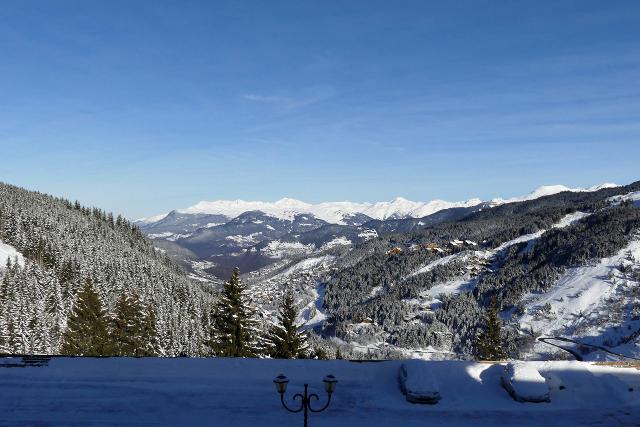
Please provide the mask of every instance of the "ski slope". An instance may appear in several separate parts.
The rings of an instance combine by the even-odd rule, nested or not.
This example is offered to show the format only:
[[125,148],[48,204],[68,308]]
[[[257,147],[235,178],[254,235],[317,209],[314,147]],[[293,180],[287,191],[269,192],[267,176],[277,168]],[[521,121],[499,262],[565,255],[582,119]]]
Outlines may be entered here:
[[302,426],[302,414],[292,414],[283,409],[272,381],[281,372],[290,378],[287,401],[308,382],[311,391],[319,394],[323,404],[325,397],[321,381],[325,374],[333,373],[339,381],[331,404],[325,412],[309,414],[309,425],[314,427],[461,426],[568,426],[579,425],[602,426],[635,425],[640,419],[640,371],[632,368],[618,368],[579,362],[526,362],[528,366],[539,370],[549,388],[551,403],[521,403],[514,401],[500,385],[500,378],[505,366],[499,364],[453,361],[433,361],[427,363],[443,399],[436,405],[410,404],[401,393],[398,382],[399,360],[376,363],[355,363],[347,361],[228,359],[195,359],[187,358],[161,359],[110,358],[102,359],[53,359],[47,367],[0,368],[2,374],[0,426],[197,426],[201,425],[242,427]]

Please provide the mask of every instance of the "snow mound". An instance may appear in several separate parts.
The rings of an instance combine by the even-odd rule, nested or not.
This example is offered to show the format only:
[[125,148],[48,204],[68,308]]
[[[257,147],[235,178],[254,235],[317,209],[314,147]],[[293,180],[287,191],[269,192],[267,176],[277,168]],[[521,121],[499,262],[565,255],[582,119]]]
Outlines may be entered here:
[[521,402],[550,402],[549,390],[545,380],[534,366],[523,362],[509,362],[504,369],[501,379],[504,387],[515,400]]

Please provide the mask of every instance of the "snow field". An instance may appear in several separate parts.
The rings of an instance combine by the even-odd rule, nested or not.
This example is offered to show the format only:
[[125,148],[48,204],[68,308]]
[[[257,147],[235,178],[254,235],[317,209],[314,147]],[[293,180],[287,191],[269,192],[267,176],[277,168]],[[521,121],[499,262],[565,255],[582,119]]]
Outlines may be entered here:
[[[525,330],[544,331],[544,335],[559,336],[566,336],[589,335],[600,336],[597,325],[589,327],[589,317],[598,315],[601,310],[606,310],[607,300],[625,287],[632,286],[634,281],[623,279],[616,274],[616,268],[627,261],[629,254],[635,261],[633,262],[640,264],[640,238],[633,241],[616,255],[603,259],[596,265],[569,269],[549,291],[541,294],[532,294],[524,298],[525,306],[525,313],[519,319],[520,328]],[[544,343],[536,343],[536,350],[551,350]],[[550,308],[548,313],[541,310],[545,307]],[[608,338],[603,335],[603,339]]]
[[401,360],[376,363],[355,363],[347,361],[228,359],[159,359],[109,358],[105,359],[59,358],[51,361],[49,366],[38,368],[0,368],[2,375],[0,425],[12,426],[25,425],[52,426],[72,425],[93,426],[117,425],[122,426],[187,426],[202,425],[242,427],[247,426],[294,426],[302,424],[302,415],[288,413],[282,407],[272,381],[277,374],[284,373],[291,380],[286,397],[289,403],[293,394],[301,391],[304,383],[321,396],[321,404],[325,397],[321,379],[331,372],[340,381],[327,412],[310,414],[309,426],[446,426],[511,426],[632,425],[640,419],[640,371],[632,368],[619,368],[580,362],[526,362],[544,377],[550,393],[550,403],[518,403],[499,384],[505,366],[498,364],[453,361],[427,361],[442,398],[436,405],[419,405],[408,403],[400,390],[398,377]]

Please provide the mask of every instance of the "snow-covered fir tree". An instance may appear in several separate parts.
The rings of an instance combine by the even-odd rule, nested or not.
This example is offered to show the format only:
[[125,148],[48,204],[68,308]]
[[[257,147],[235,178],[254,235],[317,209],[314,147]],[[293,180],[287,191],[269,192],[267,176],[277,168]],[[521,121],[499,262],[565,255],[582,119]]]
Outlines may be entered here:
[[251,306],[251,302],[245,285],[241,283],[239,268],[234,268],[229,281],[225,283],[222,293],[213,313],[213,327],[211,337],[211,350],[214,355],[228,357],[255,357],[264,354],[264,346],[262,340],[262,333],[255,318],[255,309]]
[[89,356],[104,356],[114,354],[114,349],[108,329],[109,319],[98,294],[95,290],[90,280],[87,280],[86,284],[79,294],[71,315],[68,320],[68,327],[63,336],[63,343],[61,349],[61,353],[66,355]]
[[157,342],[155,323],[155,316],[153,310],[146,307],[135,293],[122,292],[122,293],[116,304],[115,313],[112,322],[110,334],[113,347],[115,354],[121,356],[155,356],[154,342]]
[[308,350],[308,346],[306,333],[300,330],[300,325],[296,324],[296,320],[298,312],[295,306],[293,292],[289,289],[284,293],[281,304],[279,309],[277,323],[271,326],[267,336],[267,341],[269,344],[269,353],[271,357],[289,359],[306,357]]
[[12,246],[25,256],[24,262],[0,266],[0,352],[18,354],[30,353],[45,354],[58,354],[61,350],[62,341],[72,309],[88,278],[91,282],[109,318],[115,317],[117,302],[123,292],[137,295],[145,313],[144,328],[153,331],[154,339],[146,343],[144,354],[173,355],[203,355],[207,353],[210,325],[208,314],[216,301],[216,293],[209,286],[189,280],[182,269],[153,247],[149,240],[131,223],[120,216],[115,217],[99,209],[85,207],[80,204],[0,183],[0,241]]
[[477,355],[480,360],[502,360],[507,356],[503,348],[502,329],[502,323],[499,314],[498,306],[495,298],[493,298],[489,307],[486,312],[484,330],[479,333],[477,340]]

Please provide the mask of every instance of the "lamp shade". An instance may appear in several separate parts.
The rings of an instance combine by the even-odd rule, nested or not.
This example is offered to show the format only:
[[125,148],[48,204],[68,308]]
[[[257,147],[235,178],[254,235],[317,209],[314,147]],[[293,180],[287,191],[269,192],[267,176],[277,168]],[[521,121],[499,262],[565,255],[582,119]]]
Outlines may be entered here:
[[325,387],[326,392],[330,394],[334,392],[337,382],[338,382],[334,375],[328,374],[330,375],[325,376],[323,380]]
[[281,374],[280,373],[273,381],[276,387],[277,392],[283,395],[286,391],[289,380],[288,379],[285,375]]

